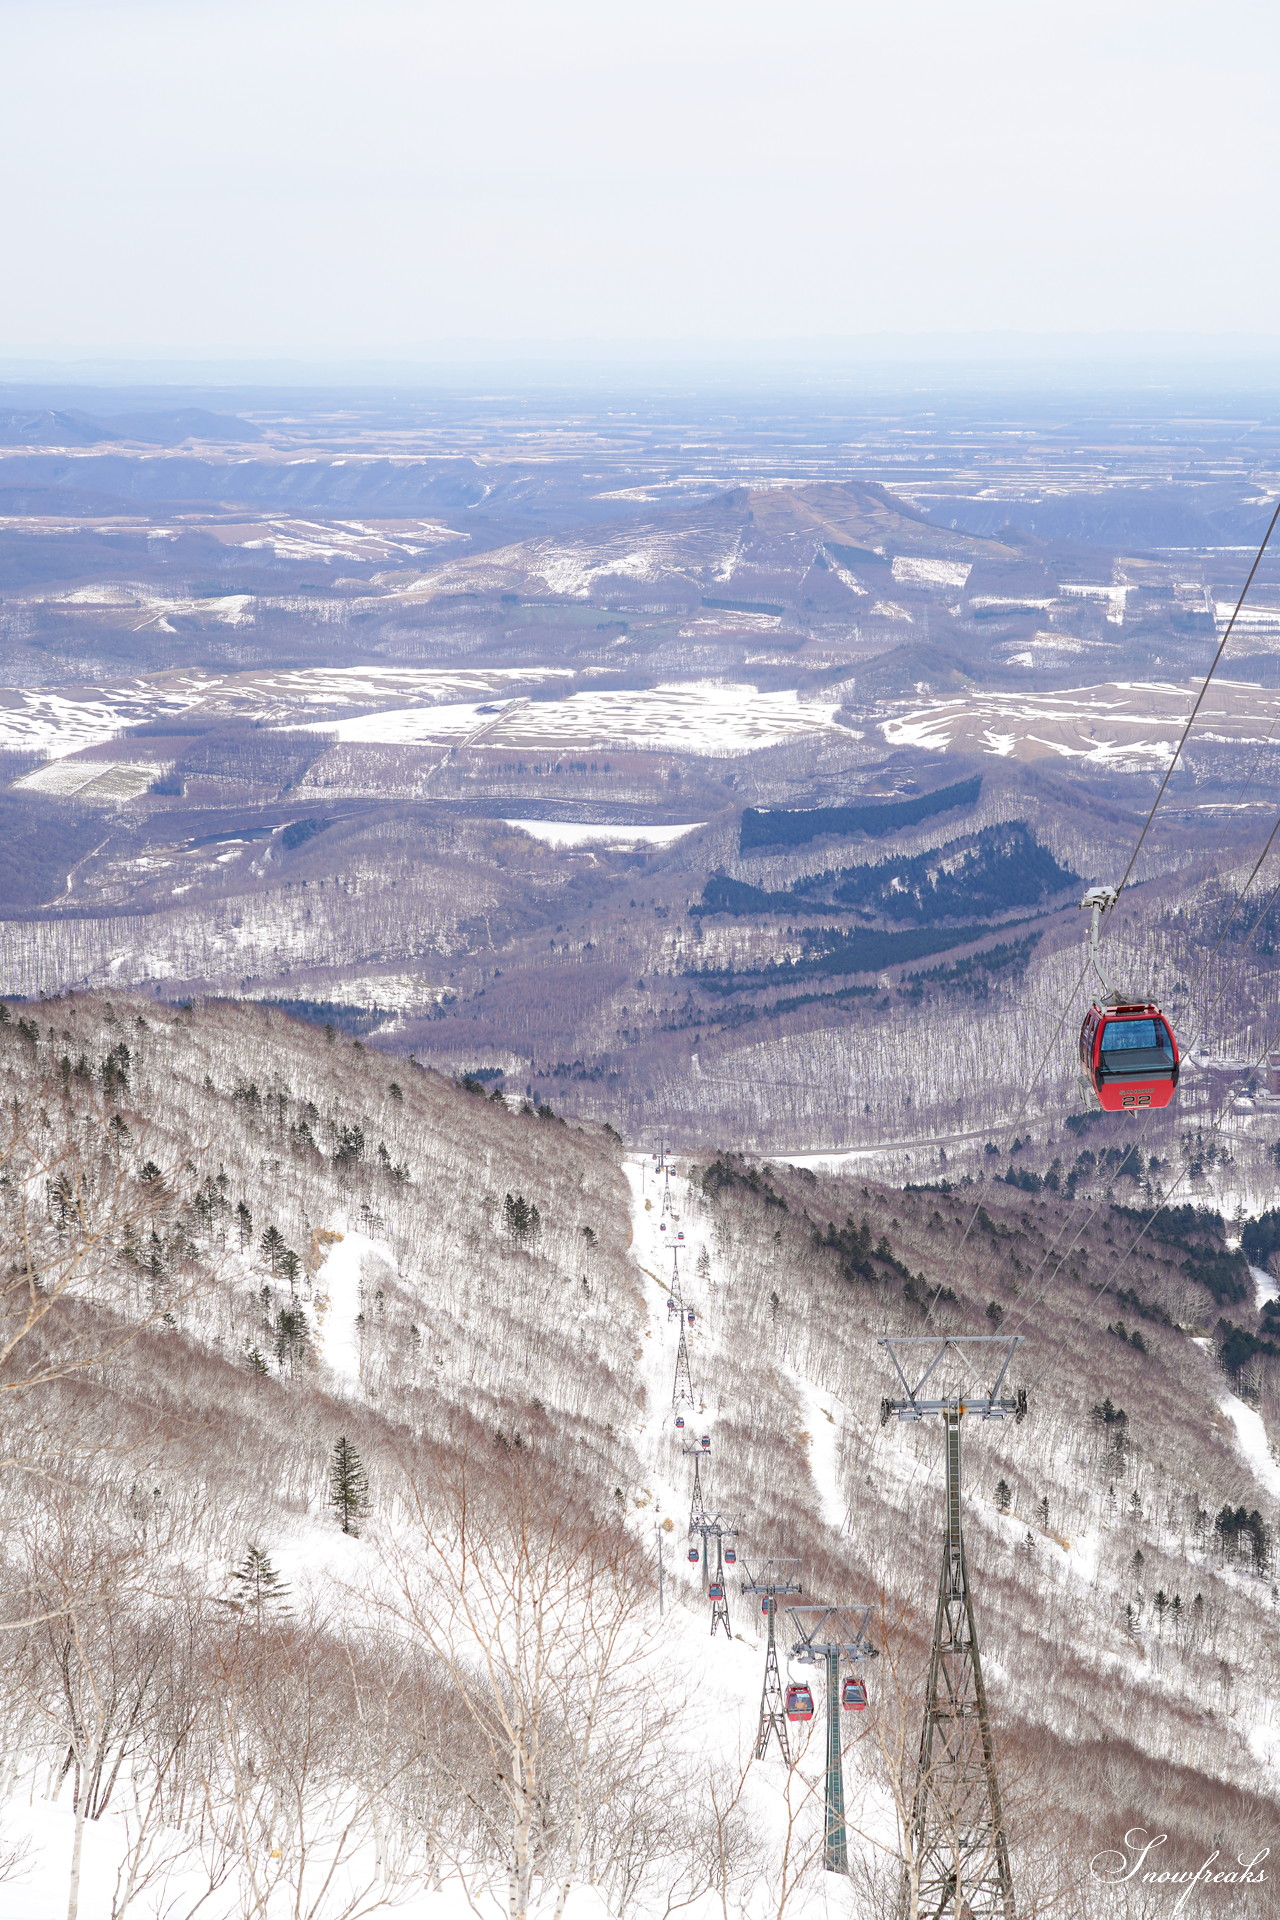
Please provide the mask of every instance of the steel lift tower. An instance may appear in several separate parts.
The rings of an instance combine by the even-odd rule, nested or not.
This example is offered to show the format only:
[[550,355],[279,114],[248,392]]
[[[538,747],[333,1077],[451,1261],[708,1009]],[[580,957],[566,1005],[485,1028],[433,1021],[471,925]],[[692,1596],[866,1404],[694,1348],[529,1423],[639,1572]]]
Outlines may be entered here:
[[678,1341],[672,1400],[673,1410],[677,1412],[683,1404],[692,1408],[695,1404],[687,1339],[688,1312],[683,1295],[678,1261],[679,1243],[673,1243],[671,1249],[673,1265],[668,1298],[676,1302],[678,1325]]
[[961,1500],[961,1421],[966,1413],[985,1419],[1024,1418],[1027,1395],[1004,1395],[1005,1381],[1020,1337],[893,1336],[883,1339],[904,1397],[882,1402],[882,1420],[920,1421],[936,1415],[943,1420],[946,1455],[946,1516],[943,1553],[901,1910],[904,1917],[914,1912],[923,1920],[1016,1920],[1007,1842],[963,1540]]
[[771,1736],[776,1738],[784,1764],[791,1765],[783,1692],[777,1658],[775,1625],[778,1595],[797,1595],[804,1591],[800,1582],[790,1579],[786,1570],[800,1565],[798,1559],[770,1559],[754,1578],[747,1568],[741,1587],[742,1594],[759,1594],[767,1623],[766,1660],[755,1754],[758,1760],[766,1757]]
[[[725,1578],[724,1543],[727,1537],[731,1542],[735,1536],[735,1530],[724,1526],[718,1516],[705,1515],[691,1524],[690,1533],[700,1534],[702,1541],[701,1556],[705,1581],[712,1601],[711,1632],[712,1638],[722,1626],[727,1638],[732,1638],[732,1630],[729,1616]],[[713,1539],[716,1547],[715,1565],[712,1569],[710,1547]]]
[[691,1409],[696,1405],[692,1386],[690,1362],[686,1337],[685,1311],[681,1308],[680,1327],[673,1385],[672,1406],[677,1413],[682,1405],[686,1405]]
[[790,1649],[791,1658],[803,1663],[824,1662],[826,1675],[826,1734],[825,1817],[823,1867],[827,1872],[848,1873],[848,1862],[843,1783],[840,1682],[839,1671],[842,1658],[855,1663],[878,1655],[867,1639],[867,1629],[872,1609],[869,1604],[845,1608],[813,1606],[787,1608],[797,1639]]
[[707,1558],[705,1547],[706,1534],[704,1530],[708,1523],[704,1488],[702,1484],[702,1463],[710,1459],[710,1447],[700,1440],[691,1445],[682,1446],[682,1453],[694,1461],[689,1530],[690,1537],[696,1532],[703,1532],[704,1548],[702,1557],[705,1565]]
[[670,1163],[667,1144],[664,1136],[660,1134],[658,1147],[653,1154],[655,1175],[661,1174],[663,1190],[660,1211],[660,1220],[674,1215],[674,1203],[670,1185]]

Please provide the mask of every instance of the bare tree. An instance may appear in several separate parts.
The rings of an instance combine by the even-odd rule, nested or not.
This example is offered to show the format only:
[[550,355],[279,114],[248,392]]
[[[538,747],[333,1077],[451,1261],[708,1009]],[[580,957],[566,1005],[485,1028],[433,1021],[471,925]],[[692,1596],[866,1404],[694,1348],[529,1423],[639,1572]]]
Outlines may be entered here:
[[176,1183],[147,1153],[149,1131],[136,1120],[131,1124],[107,1095],[37,1073],[19,1087],[11,1071],[0,1112],[0,1229],[5,1247],[0,1267],[0,1395],[17,1396],[111,1360],[144,1329],[162,1322],[207,1279],[181,1226],[182,1204]]
[[627,1808],[634,1819],[637,1780],[671,1722],[674,1708],[659,1684],[648,1636],[650,1601],[642,1555],[614,1519],[601,1520],[575,1495],[560,1491],[526,1448],[502,1452],[494,1463],[465,1459],[429,1483],[409,1470],[403,1483],[414,1526],[412,1540],[392,1535],[383,1547],[392,1585],[380,1604],[384,1615],[438,1661],[459,1708],[474,1730],[485,1764],[475,1792],[479,1828],[506,1862],[506,1907],[511,1920],[525,1920],[539,1893],[558,1919],[603,1830]]
[[154,1568],[135,1540],[117,1540],[92,1529],[80,1504],[66,1499],[44,1513],[30,1543],[29,1619],[20,1649],[27,1682],[35,1694],[51,1745],[57,1786],[70,1782],[74,1819],[67,1920],[77,1920],[84,1824],[106,1813],[121,1782],[132,1786],[131,1764],[165,1707],[165,1680],[175,1619],[172,1609],[141,1590]]

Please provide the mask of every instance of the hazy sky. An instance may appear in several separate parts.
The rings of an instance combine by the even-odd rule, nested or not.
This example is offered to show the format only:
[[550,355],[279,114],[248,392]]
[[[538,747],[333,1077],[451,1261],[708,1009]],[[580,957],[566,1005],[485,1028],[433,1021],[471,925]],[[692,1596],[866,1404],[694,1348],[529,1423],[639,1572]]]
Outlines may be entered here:
[[1277,226],[1280,7],[1268,0],[630,0],[0,0],[0,153],[4,268],[0,350],[407,356],[446,340],[746,341],[893,332],[1164,330],[1280,332]]

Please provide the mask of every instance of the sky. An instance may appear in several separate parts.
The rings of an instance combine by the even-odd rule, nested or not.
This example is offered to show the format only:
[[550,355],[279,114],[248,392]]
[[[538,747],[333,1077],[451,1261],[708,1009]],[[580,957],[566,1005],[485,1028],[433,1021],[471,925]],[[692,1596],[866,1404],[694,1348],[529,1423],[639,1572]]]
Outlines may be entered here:
[[106,353],[373,359],[578,345],[702,349],[930,336],[1179,334],[1280,336],[1277,185],[1280,9],[1267,0],[695,0],[24,0],[0,0],[0,353],[46,358]]

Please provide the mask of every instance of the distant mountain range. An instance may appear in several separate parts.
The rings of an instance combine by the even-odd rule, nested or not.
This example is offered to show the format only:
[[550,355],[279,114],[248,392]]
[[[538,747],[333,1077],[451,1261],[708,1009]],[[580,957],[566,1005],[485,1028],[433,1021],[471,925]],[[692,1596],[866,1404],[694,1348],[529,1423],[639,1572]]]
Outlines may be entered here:
[[262,440],[262,430],[237,417],[215,413],[202,408],[190,407],[173,410],[139,411],[112,417],[98,418],[77,410],[43,409],[0,410],[0,447],[70,447],[122,441],[169,447],[191,440],[232,443]]

